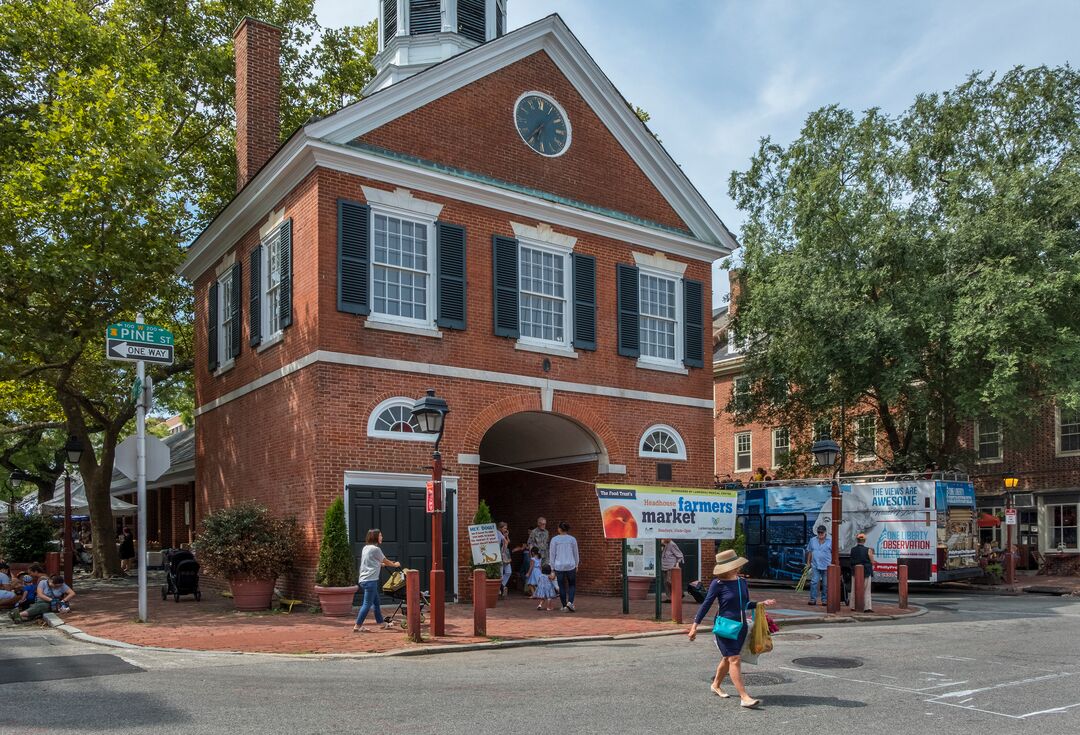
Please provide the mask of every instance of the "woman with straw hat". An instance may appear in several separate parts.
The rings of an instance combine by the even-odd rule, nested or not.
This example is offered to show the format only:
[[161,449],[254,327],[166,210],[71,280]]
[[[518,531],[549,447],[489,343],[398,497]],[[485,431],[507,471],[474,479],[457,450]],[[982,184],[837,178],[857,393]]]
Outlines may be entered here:
[[[714,634],[715,643],[723,658],[717,667],[711,690],[722,699],[731,697],[721,687],[722,680],[729,674],[744,708],[756,708],[761,702],[747,693],[742,680],[740,653],[748,631],[744,612],[755,607],[756,603],[750,599],[747,582],[736,573],[748,560],[740,556],[733,550],[726,550],[717,554],[713,572],[715,576],[688,632],[689,640],[695,640],[698,626],[711,607],[714,600],[718,601],[719,607],[717,617],[737,622],[726,627],[735,629],[735,638]],[[776,603],[774,599],[767,599],[762,603],[768,607]]]

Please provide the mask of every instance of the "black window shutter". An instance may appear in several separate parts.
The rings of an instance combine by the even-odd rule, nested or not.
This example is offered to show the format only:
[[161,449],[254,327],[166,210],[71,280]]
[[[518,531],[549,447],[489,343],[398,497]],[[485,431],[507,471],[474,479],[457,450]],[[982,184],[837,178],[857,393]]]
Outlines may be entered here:
[[493,240],[494,304],[494,332],[496,336],[515,338],[520,337],[519,324],[519,290],[518,243],[516,239],[494,235]]
[[463,226],[442,222],[436,222],[437,256],[438,304],[437,327],[462,330],[466,329],[466,232]]
[[231,343],[229,347],[230,357],[234,358],[238,356],[241,350],[241,301],[242,297],[241,276],[241,263],[235,263],[232,268],[231,293],[232,300],[230,317],[232,325]]
[[262,289],[261,274],[261,259],[262,245],[257,245],[250,254],[249,267],[249,345],[255,347],[261,343],[261,293]]
[[366,205],[346,200],[338,200],[338,310],[352,314],[366,315],[370,313],[369,297],[370,237],[370,208]]
[[218,356],[218,283],[215,279],[210,285],[208,297],[208,367],[212,374],[217,368],[219,363]]
[[623,264],[617,264],[617,279],[618,355],[635,358],[640,357],[639,308],[639,273],[636,267]]
[[704,367],[704,322],[703,284],[699,281],[684,279],[683,284],[684,306],[684,355],[683,362],[684,366],[700,368]]
[[573,343],[575,348],[585,350],[596,350],[596,262],[594,257],[575,253],[572,257],[573,269],[574,326]]
[[282,330],[292,324],[292,222],[289,218],[280,226],[280,288],[279,292],[280,324]]

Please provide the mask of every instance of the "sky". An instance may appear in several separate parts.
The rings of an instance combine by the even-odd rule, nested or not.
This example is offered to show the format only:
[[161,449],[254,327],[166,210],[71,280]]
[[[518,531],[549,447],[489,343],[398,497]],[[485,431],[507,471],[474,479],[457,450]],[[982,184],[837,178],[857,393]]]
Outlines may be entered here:
[[[651,113],[650,127],[726,225],[738,236],[744,219],[727,194],[730,172],[745,170],[762,136],[786,145],[796,137],[808,113],[830,103],[861,112],[874,106],[896,115],[908,107],[918,93],[952,89],[974,71],[1002,71],[1018,65],[1078,63],[1080,3],[1076,0],[907,0],[903,2],[859,0],[508,0],[508,30],[557,12],[627,100]],[[328,28],[365,23],[377,15],[377,0],[314,0],[319,23]],[[726,278],[714,265],[714,306],[727,294]]]

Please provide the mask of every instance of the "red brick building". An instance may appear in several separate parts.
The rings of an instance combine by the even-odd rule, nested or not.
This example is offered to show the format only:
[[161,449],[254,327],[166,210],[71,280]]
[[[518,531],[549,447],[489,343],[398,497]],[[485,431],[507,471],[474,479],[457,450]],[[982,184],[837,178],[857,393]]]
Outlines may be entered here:
[[620,544],[604,540],[593,485],[595,481],[705,486],[712,480],[712,380],[705,358],[711,263],[736,245],[730,233],[557,15],[505,34],[505,3],[443,0],[438,17],[421,12],[429,3],[381,2],[378,71],[365,99],[296,131],[278,148],[279,32],[249,18],[236,29],[239,192],[193,244],[181,272],[194,283],[196,300],[196,433],[198,514],[251,498],[299,519],[307,542],[288,585],[295,596],[310,596],[323,515],[332,499],[345,497],[351,541],[358,555],[368,527],[381,527],[388,556],[427,573],[430,535],[423,499],[433,445],[411,422],[409,406],[430,387],[450,405],[442,445],[448,494],[444,530],[449,589],[466,595],[471,564],[466,531],[481,497],[511,526],[511,541],[521,543],[537,516],[570,521],[581,547],[580,587],[587,592],[618,592]]
[[[1080,412],[1060,409],[1052,400],[1047,403],[1030,435],[1009,437],[994,420],[986,419],[965,426],[960,436],[961,446],[976,458],[964,469],[974,482],[981,511],[1000,515],[1005,508],[1004,477],[1013,476],[1020,480],[1017,492],[1018,524],[1013,541],[1019,544],[1023,555],[1022,566],[1028,566],[1029,551],[1054,552],[1061,546],[1066,553],[1080,553],[1077,535],[1080,506]],[[759,469],[771,477],[783,472],[784,456],[795,444],[786,427],[759,424],[737,424],[727,407],[736,391],[747,388],[743,374],[743,356],[736,344],[727,338],[727,306],[713,313],[713,362],[715,414],[715,473],[720,480],[729,479],[747,484]],[[850,409],[845,434],[851,442],[878,448],[848,453],[844,470],[847,474],[873,472],[883,468],[879,456],[887,450],[887,443],[871,409]],[[1004,526],[981,529],[983,540],[997,547],[1005,546]]]

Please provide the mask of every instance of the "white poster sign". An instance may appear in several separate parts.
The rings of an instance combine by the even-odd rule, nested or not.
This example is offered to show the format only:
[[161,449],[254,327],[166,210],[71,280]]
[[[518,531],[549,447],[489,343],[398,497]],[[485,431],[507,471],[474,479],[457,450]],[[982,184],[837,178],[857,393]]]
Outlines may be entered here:
[[676,539],[732,539],[734,535],[737,499],[737,492],[732,490],[719,490],[619,485],[598,485],[596,490],[606,538],[643,539],[671,538]]
[[500,563],[501,559],[500,540],[496,524],[488,524],[468,525],[468,532],[472,551],[473,565]]

